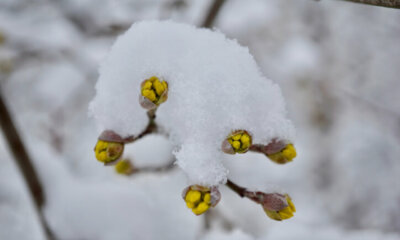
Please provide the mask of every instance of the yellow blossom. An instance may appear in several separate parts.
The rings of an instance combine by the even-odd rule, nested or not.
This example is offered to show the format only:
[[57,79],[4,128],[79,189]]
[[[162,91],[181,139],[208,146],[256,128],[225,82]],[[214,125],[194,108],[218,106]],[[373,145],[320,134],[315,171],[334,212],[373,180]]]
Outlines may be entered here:
[[104,163],[108,163],[117,160],[122,154],[124,148],[124,144],[123,143],[115,142],[110,142],[102,140],[98,140],[94,150],[95,151],[95,155],[97,160]]
[[250,134],[247,131],[243,130],[238,130],[233,132],[232,132],[223,143],[222,146],[222,150],[226,153],[232,154],[237,153],[244,153],[248,151],[252,143],[252,138]]
[[292,213],[296,212],[296,209],[289,195],[287,194],[285,194],[287,205],[286,207],[280,210],[276,211],[268,210],[264,208],[264,210],[268,216],[269,217],[272,219],[279,221],[283,220],[288,219],[294,216],[294,214]]
[[[199,215],[203,214],[205,212],[211,207],[215,206],[218,202],[220,198],[220,194],[218,190],[214,187],[215,188],[211,188],[197,185],[192,185],[184,190],[183,197],[186,203],[187,207],[191,209],[194,214]],[[213,193],[214,199],[212,196],[212,192],[214,192],[214,195]]]
[[[155,76],[153,76],[148,79],[144,80],[141,85],[141,94],[144,98],[145,99],[149,100],[153,105],[157,106],[166,101],[167,99],[168,85],[166,81],[162,80]],[[141,102],[142,106],[146,108],[150,108],[149,104],[151,105],[150,103],[146,102]]]
[[291,162],[296,156],[297,155],[295,147],[294,148],[293,144],[287,144],[285,148],[284,148],[280,151],[276,153],[271,154],[267,154],[267,155],[270,159],[276,163],[280,164],[284,164],[288,162]]
[[118,174],[125,175],[129,175],[133,173],[134,172],[134,168],[130,161],[128,160],[121,160],[115,165],[115,169]]

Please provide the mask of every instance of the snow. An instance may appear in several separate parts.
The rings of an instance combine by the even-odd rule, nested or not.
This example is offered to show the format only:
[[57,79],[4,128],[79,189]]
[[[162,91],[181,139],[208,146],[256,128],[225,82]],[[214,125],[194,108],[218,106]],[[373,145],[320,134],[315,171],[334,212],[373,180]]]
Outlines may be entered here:
[[[128,159],[132,162],[135,167],[154,167],[167,166],[174,161],[174,157],[172,154],[172,146],[170,142],[164,136],[158,135],[149,135],[139,140],[133,144],[129,144],[125,146],[124,153],[124,158]],[[157,151],[141,151],[141,149],[151,149],[156,147]]]
[[[192,216],[190,212],[185,211],[186,206],[181,203],[180,193],[182,185],[176,184],[177,181],[182,181],[183,176],[175,172],[167,177],[160,177],[153,175],[143,176],[139,179],[121,179],[115,182],[99,184],[95,182],[76,182],[71,178],[58,185],[52,193],[54,197],[46,209],[47,216],[53,227],[59,235],[66,239],[73,239],[77,236],[86,239],[157,239],[160,235],[165,239],[192,239],[200,226],[201,218],[197,219]],[[178,222],[180,227],[186,231],[175,231]],[[103,232],[104,227],[108,232]],[[158,196],[162,191],[162,197]],[[86,206],[83,210],[80,206]]]
[[222,33],[168,21],[149,21],[136,23],[123,35],[117,40],[100,69],[100,76],[96,87],[97,93],[90,107],[90,111],[98,123],[100,130],[113,130],[122,136],[137,135],[144,130],[148,120],[145,110],[141,108],[137,99],[140,93],[140,83],[151,76],[158,76],[167,81],[169,88],[168,100],[160,106],[157,112],[157,123],[164,128],[177,148],[175,152],[177,163],[188,176],[190,182],[205,185],[217,185],[226,181],[227,172],[221,163],[223,155],[220,149],[221,142],[234,130],[244,129],[252,133],[254,143],[268,144],[273,138],[293,141],[294,129],[291,123],[286,117],[285,103],[278,86],[261,75],[257,65],[247,48],[239,46],[236,41],[227,39]]

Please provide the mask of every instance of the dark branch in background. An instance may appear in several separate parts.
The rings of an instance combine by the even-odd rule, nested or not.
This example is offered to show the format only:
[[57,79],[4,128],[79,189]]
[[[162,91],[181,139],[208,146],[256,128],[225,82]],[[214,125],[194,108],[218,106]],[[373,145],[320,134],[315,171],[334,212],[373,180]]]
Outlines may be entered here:
[[376,6],[386,7],[391,8],[395,8],[400,9],[400,0],[344,0],[342,1],[347,1],[352,2],[366,4]]
[[42,225],[45,231],[48,240],[54,239],[54,235],[51,232],[45,220],[41,210],[45,202],[45,200],[42,186],[40,182],[37,174],[34,168],[24,145],[18,133],[11,116],[9,111],[4,101],[3,101],[1,89],[0,90],[0,124],[4,134],[7,143],[17,164],[28,187],[30,194],[34,200],[34,204]]
[[135,168],[134,164],[132,174],[143,173],[157,173],[166,172],[173,169],[175,165],[174,166],[175,160],[175,158],[173,158],[170,162],[163,166],[151,167],[145,167]]
[[205,28],[211,28],[221,8],[226,1],[227,0],[214,0],[208,11],[208,12],[201,26]]

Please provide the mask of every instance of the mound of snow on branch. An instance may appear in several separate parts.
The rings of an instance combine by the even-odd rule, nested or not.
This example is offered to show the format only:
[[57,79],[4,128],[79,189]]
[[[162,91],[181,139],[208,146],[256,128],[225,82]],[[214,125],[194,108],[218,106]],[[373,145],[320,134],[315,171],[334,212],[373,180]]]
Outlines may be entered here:
[[99,130],[113,130],[122,136],[137,135],[144,130],[148,122],[146,111],[139,104],[140,86],[142,81],[152,76],[156,76],[168,82],[168,100],[158,107],[156,121],[168,133],[176,149],[177,164],[185,171],[191,183],[207,185],[216,185],[226,181],[227,171],[222,162],[224,156],[220,149],[221,143],[232,130],[244,129],[251,133],[254,143],[268,144],[273,138],[293,140],[294,128],[286,116],[285,104],[279,87],[261,74],[257,65],[247,48],[240,46],[236,41],[228,39],[220,32],[196,28],[192,26],[168,21],[151,21],[136,23],[116,41],[107,58],[100,67],[100,76],[96,86],[97,94],[90,106],[90,111],[98,123]]

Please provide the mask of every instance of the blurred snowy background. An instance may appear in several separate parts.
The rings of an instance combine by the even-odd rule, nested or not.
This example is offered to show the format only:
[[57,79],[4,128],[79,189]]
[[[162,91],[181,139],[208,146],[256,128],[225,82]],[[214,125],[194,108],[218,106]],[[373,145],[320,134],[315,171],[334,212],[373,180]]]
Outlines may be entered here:
[[[215,21],[214,26],[231,38],[235,38],[243,45],[248,46],[266,76],[280,85],[287,103],[289,115],[297,128],[297,142],[298,157],[293,162],[283,166],[275,165],[263,156],[248,153],[225,163],[230,168],[230,178],[241,185],[262,188],[276,185],[291,195],[297,208],[295,218],[282,222],[274,222],[267,217],[260,206],[239,197],[222,186],[222,201],[206,216],[195,217],[186,207],[181,197],[181,191],[186,185],[185,175],[177,168],[160,173],[141,173],[128,177],[117,175],[112,168],[105,168],[94,159],[93,147],[97,138],[93,120],[87,118],[87,107],[94,94],[94,85],[98,77],[97,68],[117,36],[125,31],[133,22],[146,19],[168,19],[200,25],[204,18],[211,2],[206,0],[0,0],[0,89],[44,186],[46,201],[43,214],[57,239],[241,239],[286,240],[290,239],[325,240],[343,239],[348,240],[400,240],[400,11],[339,1],[285,0],[227,0]],[[2,135],[0,141],[0,239],[43,239],[43,233],[25,184]],[[149,136],[128,147],[127,153],[138,167],[163,165],[172,158],[168,141],[160,136]],[[160,147],[159,151],[152,151],[154,144]]]

